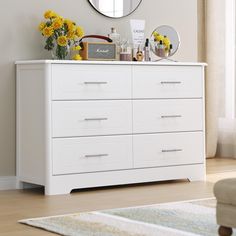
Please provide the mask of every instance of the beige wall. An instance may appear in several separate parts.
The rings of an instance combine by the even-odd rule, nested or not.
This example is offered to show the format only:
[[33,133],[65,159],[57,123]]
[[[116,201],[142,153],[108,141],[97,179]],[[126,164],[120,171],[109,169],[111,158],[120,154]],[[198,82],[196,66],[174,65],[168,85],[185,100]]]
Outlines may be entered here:
[[198,56],[197,35],[197,0],[144,0],[136,12],[129,16],[122,19],[110,19],[98,14],[89,4],[86,0],[13,0],[3,1],[0,1],[0,30],[1,34],[0,41],[0,176],[7,176],[15,175],[15,70],[14,61],[24,59],[35,59],[48,58],[49,54],[43,49],[43,40],[36,28],[42,17],[43,12],[48,9],[53,9],[65,17],[71,18],[85,28],[86,34],[107,34],[111,26],[115,26],[120,33],[125,37],[130,37],[129,19],[146,19],[146,36],[149,36],[156,26],[164,24],[171,25],[177,29],[181,37],[181,47],[175,58],[181,61],[197,61]]
[[206,16],[205,1],[207,0],[197,0],[198,14],[198,50],[198,60],[201,61],[205,61],[206,55],[206,37],[205,26]]

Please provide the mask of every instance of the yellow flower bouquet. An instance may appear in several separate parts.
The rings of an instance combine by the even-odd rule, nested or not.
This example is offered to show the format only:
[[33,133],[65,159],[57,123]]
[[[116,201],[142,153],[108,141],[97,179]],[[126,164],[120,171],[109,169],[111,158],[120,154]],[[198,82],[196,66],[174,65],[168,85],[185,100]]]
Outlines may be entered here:
[[[83,28],[76,25],[76,23],[68,19],[65,19],[56,13],[50,10],[49,10],[44,13],[45,20],[39,24],[39,29],[42,34],[46,39],[46,44],[44,48],[49,51],[53,52],[53,59],[66,59],[69,55],[70,49],[78,52],[81,48],[79,45],[79,40],[84,34]],[[81,60],[80,54],[75,54],[73,59],[77,60]]]

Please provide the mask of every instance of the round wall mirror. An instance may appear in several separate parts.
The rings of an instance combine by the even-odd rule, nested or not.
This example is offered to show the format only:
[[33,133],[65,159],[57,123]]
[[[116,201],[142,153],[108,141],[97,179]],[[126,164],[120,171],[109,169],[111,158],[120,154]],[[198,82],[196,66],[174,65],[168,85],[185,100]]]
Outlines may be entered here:
[[152,32],[151,37],[151,49],[156,56],[163,58],[167,58],[173,56],[177,51],[179,47],[180,43],[180,39],[179,35],[176,30],[172,27],[167,25],[163,25],[158,27]]
[[118,18],[126,16],[130,14],[137,9],[137,8],[140,4],[142,0],[88,0],[90,3],[97,11],[105,16],[113,18]]

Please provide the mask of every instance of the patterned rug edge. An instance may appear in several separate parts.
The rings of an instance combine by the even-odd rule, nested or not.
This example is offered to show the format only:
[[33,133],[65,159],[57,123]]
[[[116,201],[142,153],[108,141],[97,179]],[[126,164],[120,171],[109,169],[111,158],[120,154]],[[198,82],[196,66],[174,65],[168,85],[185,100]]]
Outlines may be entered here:
[[70,213],[58,215],[53,215],[49,216],[41,217],[28,218],[16,221],[19,223],[26,224],[27,224],[26,221],[35,220],[40,220],[49,218],[69,216],[75,215],[79,213],[92,213],[94,212],[106,210],[107,211],[116,209],[117,210],[127,209],[134,208],[139,208],[150,207],[155,205],[155,206],[171,204],[185,203],[190,202],[188,203],[194,202],[208,200],[213,200],[217,198],[213,197],[208,197],[210,198],[205,198],[195,199],[179,201],[167,202],[153,204],[143,205],[138,205],[129,207],[113,208],[105,209],[101,209],[93,211],[89,211],[73,213]]

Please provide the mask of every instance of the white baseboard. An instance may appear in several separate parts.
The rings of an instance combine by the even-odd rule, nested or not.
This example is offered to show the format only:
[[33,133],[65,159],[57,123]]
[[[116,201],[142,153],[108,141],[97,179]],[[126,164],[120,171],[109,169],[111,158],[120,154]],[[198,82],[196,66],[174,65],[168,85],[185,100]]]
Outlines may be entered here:
[[16,189],[16,176],[0,176],[0,190],[11,190]]
[[17,177],[15,176],[0,176],[0,190],[9,190],[22,189],[26,189],[37,188],[42,187],[37,185],[33,184],[27,183],[22,183],[22,185],[18,186],[17,185]]

